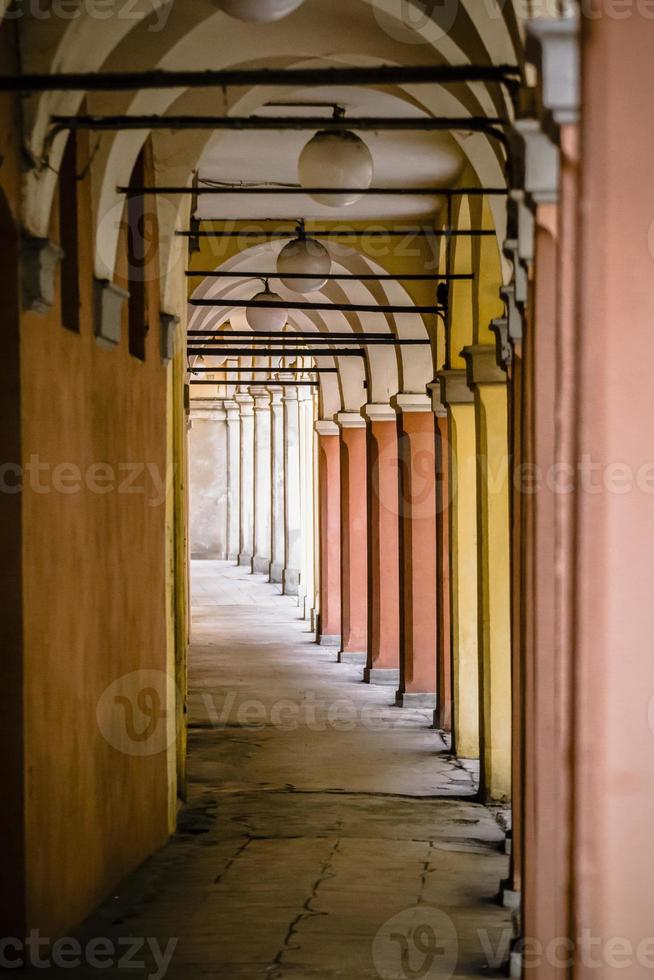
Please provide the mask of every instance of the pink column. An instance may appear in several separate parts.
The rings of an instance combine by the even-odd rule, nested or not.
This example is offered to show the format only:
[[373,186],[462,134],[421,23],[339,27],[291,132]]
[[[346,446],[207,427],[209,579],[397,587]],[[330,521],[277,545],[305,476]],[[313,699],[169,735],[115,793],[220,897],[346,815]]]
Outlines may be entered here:
[[340,460],[339,429],[335,422],[320,420],[314,425],[318,436],[319,498],[320,580],[320,608],[317,640],[320,645],[341,648],[341,567]]
[[[527,551],[524,682],[525,702],[523,832],[524,838],[523,903],[525,936],[534,936],[547,943],[562,933],[557,926],[565,909],[556,859],[559,852],[557,841],[561,828],[556,815],[557,794],[555,788],[559,763],[554,726],[558,705],[555,691],[554,600],[554,549],[555,543],[554,492],[540,479],[533,494],[527,481],[525,547]],[[557,267],[557,205],[539,204],[536,216],[533,304],[524,344],[528,372],[525,382],[529,387],[525,461],[531,473],[548,475],[554,462],[555,376],[555,350],[551,339],[555,336]],[[554,975],[554,968],[549,965],[538,975],[538,980]]]
[[365,665],[367,658],[367,497],[366,423],[358,413],[342,412],[337,417],[340,429],[341,525],[341,551],[342,559],[341,582],[341,650],[339,654],[339,662]]
[[576,495],[576,537],[572,546],[575,568],[572,590],[574,605],[574,808],[572,854],[573,868],[573,921],[603,941],[627,950],[595,970],[585,966],[576,976],[639,980],[653,972],[652,882],[654,878],[652,815],[654,811],[654,603],[651,596],[654,579],[654,399],[651,386],[654,357],[654,184],[650,178],[654,149],[654,60],[652,56],[654,22],[635,11],[627,18],[610,18],[601,3],[593,3],[592,17],[584,25],[580,185],[583,192],[578,207],[580,238],[576,282],[580,283],[575,342],[579,384],[574,417],[581,482]]
[[394,409],[388,404],[369,404],[363,409],[368,423],[368,658],[364,674],[365,682],[397,687],[399,682],[400,608],[399,583],[399,503],[397,417]]
[[400,585],[401,607],[400,683],[396,698],[397,706],[436,707],[437,616],[436,612],[437,572],[436,497],[436,435],[431,400],[427,395],[400,394],[396,399],[400,422],[400,450],[401,468],[400,491]]

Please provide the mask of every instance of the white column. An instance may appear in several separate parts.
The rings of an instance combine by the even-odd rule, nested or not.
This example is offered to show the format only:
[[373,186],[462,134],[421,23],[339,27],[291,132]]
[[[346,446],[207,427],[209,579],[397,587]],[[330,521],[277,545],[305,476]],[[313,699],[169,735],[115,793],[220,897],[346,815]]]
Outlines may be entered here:
[[272,517],[272,553],[270,567],[270,582],[282,583],[285,560],[285,503],[284,470],[284,410],[281,387],[270,386],[271,402],[272,477],[271,507]]
[[271,396],[266,388],[251,388],[251,393],[254,397],[254,550],[252,562],[252,573],[269,574],[272,550],[271,545]]
[[189,474],[190,498],[190,541],[192,558],[222,560],[226,559],[227,521],[227,497],[226,474],[227,434],[226,415],[220,399],[199,400],[191,411]]
[[298,392],[296,386],[287,386],[283,395],[285,436],[284,441],[285,505],[285,564],[283,574],[283,590],[286,595],[298,595],[302,557],[300,491],[300,445]]
[[238,559],[239,565],[251,567],[254,547],[254,422],[253,399],[249,394],[237,393],[235,399],[239,406],[240,422],[240,547]]
[[237,402],[232,400],[226,400],[224,404],[227,418],[227,558],[232,561],[238,561],[240,548],[240,421],[239,406]]
[[312,389],[306,386],[299,387],[300,442],[301,454],[301,497],[302,561],[299,594],[299,603],[305,619],[310,619],[313,610],[315,586],[314,551],[314,427]]

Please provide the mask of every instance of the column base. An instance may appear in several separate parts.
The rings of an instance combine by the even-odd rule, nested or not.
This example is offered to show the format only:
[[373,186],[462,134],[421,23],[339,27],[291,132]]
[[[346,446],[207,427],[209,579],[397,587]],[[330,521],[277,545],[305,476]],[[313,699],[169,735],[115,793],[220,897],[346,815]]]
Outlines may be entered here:
[[283,566],[279,563],[274,563],[274,562],[270,564],[269,570],[270,582],[280,584],[283,580]]
[[255,574],[268,574],[270,566],[270,558],[263,556],[254,556],[252,559],[252,572]]
[[396,692],[395,704],[399,707],[403,707],[423,709],[434,709],[436,706],[436,695],[427,693],[403,692]]
[[449,733],[452,729],[452,705],[450,701],[443,707],[439,704],[434,712],[433,725],[434,729]]
[[234,553],[229,553],[227,556],[227,560],[230,561],[234,561],[238,563],[239,561],[239,556],[238,552]]
[[283,591],[285,595],[297,596],[299,592],[299,588],[300,574],[299,570],[291,569],[286,568],[283,572]]
[[328,635],[324,634],[317,637],[317,643],[321,646],[330,647],[334,648],[335,647],[340,648],[342,640],[341,635]]
[[499,898],[502,906],[507,909],[512,910],[520,909],[521,905],[521,893],[510,889],[503,884],[502,883],[500,890]]
[[515,950],[511,952],[509,962],[509,977],[514,978],[520,978],[523,976],[522,959],[522,952]]
[[367,661],[367,653],[344,651],[340,651],[338,655],[338,662],[341,663],[351,665],[365,665]]
[[399,669],[371,668],[366,667],[364,671],[363,679],[365,683],[376,685],[397,687],[399,683],[400,677]]
[[239,566],[246,566],[251,568],[252,564],[252,554],[242,553],[238,555],[238,562]]

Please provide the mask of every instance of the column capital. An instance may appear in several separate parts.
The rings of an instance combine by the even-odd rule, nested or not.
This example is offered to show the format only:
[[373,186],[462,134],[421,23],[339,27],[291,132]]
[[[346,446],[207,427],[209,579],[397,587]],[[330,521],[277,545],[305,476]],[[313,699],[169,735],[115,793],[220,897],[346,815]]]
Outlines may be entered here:
[[390,421],[395,422],[397,417],[397,413],[390,403],[369,403],[362,407],[361,413],[364,418],[372,422],[381,422]]
[[509,321],[507,317],[501,317],[490,320],[490,329],[495,336],[496,344],[495,351],[496,363],[504,372],[512,362],[513,350],[509,333]]
[[[518,264],[527,267],[533,262],[534,254],[534,216],[532,211],[528,206],[524,189],[512,189],[509,193],[509,213],[513,209],[517,239],[517,250]],[[525,303],[527,297],[525,287]]]
[[398,413],[423,413],[432,412],[432,401],[429,395],[425,393],[399,393],[392,398],[391,402]]
[[540,120],[530,115],[515,121],[514,128],[524,144],[524,188],[535,205],[558,202],[560,161],[558,147],[544,129]]
[[467,378],[467,373],[465,369],[444,369],[437,373],[437,379],[441,387],[441,398],[442,402],[445,406],[465,404],[472,404],[474,401],[474,396],[472,390],[468,387]]
[[313,399],[313,393],[312,388],[302,384],[301,380],[297,387],[297,396],[299,401],[305,402]]
[[467,384],[472,389],[478,385],[501,384],[506,384],[508,378],[503,368],[498,365],[495,345],[471,345],[463,348],[461,355],[465,359],[467,367]]
[[523,336],[523,323],[522,312],[518,305],[516,279],[514,281],[500,288],[500,295],[505,307],[505,317],[507,321],[507,331],[509,339],[514,342],[518,342],[522,340]]
[[259,387],[250,390],[254,400],[254,412],[262,412],[270,410],[271,400],[271,395],[267,388]]
[[282,398],[284,390],[282,386],[273,384],[266,386],[269,392],[271,397],[271,406],[280,406],[282,403]]
[[253,416],[254,407],[254,400],[251,395],[241,392],[237,392],[234,396],[234,401],[238,404],[240,415],[243,417]]
[[558,126],[578,123],[580,104],[580,19],[574,15],[560,18],[535,18],[526,23],[526,59],[536,66],[539,71],[540,97],[543,107],[550,112]]
[[[528,299],[528,277],[526,265],[521,259],[519,242],[518,237],[504,239],[502,250],[503,254],[511,264],[513,271],[513,277],[510,284],[500,289],[500,296],[510,286],[513,290],[513,298],[516,305],[523,307]],[[511,202],[509,207],[517,209],[516,202]],[[518,227],[516,227],[516,237],[519,232]],[[519,220],[516,214],[516,226]]]
[[290,385],[284,387],[282,398],[283,402],[292,402],[290,401],[298,402],[298,389],[296,385]]
[[23,310],[46,314],[56,302],[56,276],[57,268],[64,256],[63,250],[47,238],[24,235],[22,246],[22,294]]
[[314,428],[317,434],[321,436],[337,436],[339,433],[339,427],[334,421],[328,420],[317,420],[314,424]]
[[366,428],[366,422],[362,415],[355,412],[340,412],[335,416],[335,420],[341,429],[350,428]]
[[437,379],[427,384],[427,388],[430,393],[431,401],[431,411],[438,417],[445,417],[447,414],[447,408],[442,397],[441,382]]
[[234,420],[238,417],[239,411],[239,405],[235,400],[231,399],[225,399],[223,404],[227,415],[228,420]]

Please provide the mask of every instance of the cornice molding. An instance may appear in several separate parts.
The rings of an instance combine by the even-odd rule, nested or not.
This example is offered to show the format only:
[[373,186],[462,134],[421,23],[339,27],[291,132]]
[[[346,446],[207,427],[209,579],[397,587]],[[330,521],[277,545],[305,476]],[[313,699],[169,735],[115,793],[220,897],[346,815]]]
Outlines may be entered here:
[[399,393],[390,401],[398,412],[407,413],[421,413],[432,412],[432,399],[427,393]]
[[427,388],[430,393],[431,399],[431,408],[433,413],[438,417],[445,417],[447,414],[447,407],[442,398],[442,386],[437,376],[437,379],[427,384]]
[[466,373],[468,386],[472,389],[479,385],[506,384],[508,378],[503,368],[498,365],[495,346],[487,345],[471,345],[463,348],[461,355],[465,359],[467,368]]
[[162,360],[164,364],[170,363],[173,359],[177,351],[178,328],[180,323],[180,318],[176,315],[161,311],[160,314],[160,340],[161,346],[160,351]]
[[560,164],[558,147],[544,130],[541,121],[533,116],[516,119],[514,127],[524,144],[524,189],[535,205],[558,202]]
[[354,412],[339,412],[335,417],[336,422],[341,429],[352,428],[366,428],[366,422],[362,415]]
[[195,399],[191,402],[190,411],[190,417],[192,421],[200,420],[226,422],[227,418],[227,413],[224,407],[224,399],[220,398],[216,399]]
[[368,403],[362,409],[362,415],[371,422],[395,422],[397,419],[397,413],[390,403]]
[[56,274],[58,266],[64,255],[63,249],[46,238],[29,236],[25,235],[22,242],[21,257],[22,289],[22,309],[27,312],[47,313],[55,303],[56,295]]
[[320,436],[338,436],[340,431],[336,422],[329,420],[317,420],[314,425],[315,432]]
[[538,68],[540,101],[559,127],[578,123],[580,110],[580,23],[576,16],[558,18],[535,18],[526,23],[526,58]]
[[495,352],[496,362],[499,368],[506,371],[512,360],[512,346],[509,335],[509,323],[507,317],[491,319],[490,328],[494,335],[496,341]]
[[474,401],[474,396],[472,390],[468,387],[467,378],[467,373],[465,369],[445,369],[437,373],[437,379],[441,387],[441,399],[443,404],[447,406],[453,405],[472,404]]

